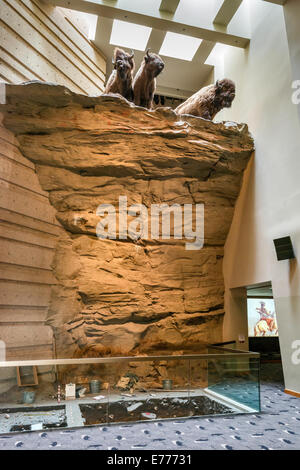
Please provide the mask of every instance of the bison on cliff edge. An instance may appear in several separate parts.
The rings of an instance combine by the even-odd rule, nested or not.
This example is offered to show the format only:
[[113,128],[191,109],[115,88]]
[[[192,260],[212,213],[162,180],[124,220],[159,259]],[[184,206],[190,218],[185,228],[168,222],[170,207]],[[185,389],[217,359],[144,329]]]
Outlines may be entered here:
[[154,53],[150,53],[148,49],[139,69],[136,74],[134,80],[133,84],[134,102],[136,105],[145,107],[151,110],[153,103],[153,99],[156,87],[156,78],[162,71],[164,67],[164,63],[158,55]]
[[201,89],[176,108],[175,111],[178,114],[187,114],[204,118],[211,121],[221,109],[230,107],[235,97],[235,83],[229,79],[225,78],[217,81],[215,85],[210,85]]
[[114,68],[109,78],[105,88],[105,93],[117,93],[121,95],[129,101],[133,101],[133,73],[135,64],[133,59],[134,53],[132,50],[130,55],[123,50],[119,48],[115,48],[114,53],[114,57],[112,61]]

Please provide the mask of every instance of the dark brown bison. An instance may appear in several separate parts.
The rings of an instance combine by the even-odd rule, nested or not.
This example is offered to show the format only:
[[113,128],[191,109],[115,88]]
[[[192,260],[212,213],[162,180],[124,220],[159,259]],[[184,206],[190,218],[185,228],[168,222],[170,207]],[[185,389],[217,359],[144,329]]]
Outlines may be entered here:
[[218,112],[225,108],[230,108],[235,96],[235,83],[229,79],[225,78],[221,80],[218,80],[215,85],[210,85],[201,89],[176,108],[175,111],[178,114],[188,114],[201,117],[210,120],[214,118]]
[[117,93],[121,95],[130,101],[133,101],[133,90],[132,85],[133,81],[134,59],[133,61],[134,54],[133,50],[130,55],[123,50],[119,48],[115,48],[114,53],[113,61],[112,61],[114,68],[106,84],[105,93]]
[[156,54],[150,53],[148,49],[139,69],[136,74],[134,80],[133,84],[134,102],[136,105],[145,107],[151,109],[153,103],[153,99],[156,87],[156,78],[162,71],[164,67],[164,63],[160,57]]

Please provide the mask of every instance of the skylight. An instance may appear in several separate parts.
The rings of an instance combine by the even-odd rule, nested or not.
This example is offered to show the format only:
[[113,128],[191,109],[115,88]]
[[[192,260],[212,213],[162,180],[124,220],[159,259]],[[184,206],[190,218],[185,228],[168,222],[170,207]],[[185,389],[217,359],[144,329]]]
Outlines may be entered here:
[[167,32],[164,41],[160,50],[159,54],[179,59],[190,61],[192,60],[198,48],[202,41],[201,39],[196,38],[171,32]]
[[144,51],[146,48],[152,28],[118,20],[114,20],[110,39],[110,44],[123,47]]

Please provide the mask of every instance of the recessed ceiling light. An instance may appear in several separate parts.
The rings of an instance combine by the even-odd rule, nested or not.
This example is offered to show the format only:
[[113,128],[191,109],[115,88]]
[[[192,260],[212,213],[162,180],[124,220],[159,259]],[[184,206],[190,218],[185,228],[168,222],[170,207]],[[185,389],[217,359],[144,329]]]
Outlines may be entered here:
[[159,53],[159,54],[179,59],[190,61],[192,60],[198,48],[202,41],[201,39],[196,38],[171,32],[167,32]]
[[146,48],[152,28],[118,20],[114,20],[110,39],[110,44],[134,49],[144,51]]

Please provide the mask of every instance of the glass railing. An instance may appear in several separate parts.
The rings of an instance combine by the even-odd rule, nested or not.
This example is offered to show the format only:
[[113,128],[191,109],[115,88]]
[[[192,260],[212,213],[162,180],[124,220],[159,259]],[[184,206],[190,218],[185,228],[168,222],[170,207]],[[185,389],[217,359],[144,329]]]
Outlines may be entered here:
[[201,349],[201,354],[119,357],[18,361],[0,362],[0,433],[78,427],[83,426],[133,422],[241,413],[260,412],[259,371],[259,354],[209,345]]
[[259,378],[260,364],[260,358],[258,354],[253,356],[238,354],[242,352],[235,349],[237,354],[229,359],[226,353],[232,350],[225,347],[219,348],[214,347],[210,350],[221,352],[223,349],[224,359],[213,359],[208,360],[208,388],[211,393],[225,397],[229,400],[238,403],[244,407],[249,407],[249,411],[260,411],[260,382]]

